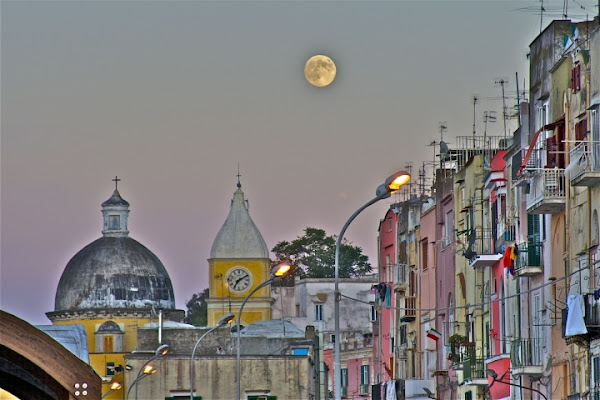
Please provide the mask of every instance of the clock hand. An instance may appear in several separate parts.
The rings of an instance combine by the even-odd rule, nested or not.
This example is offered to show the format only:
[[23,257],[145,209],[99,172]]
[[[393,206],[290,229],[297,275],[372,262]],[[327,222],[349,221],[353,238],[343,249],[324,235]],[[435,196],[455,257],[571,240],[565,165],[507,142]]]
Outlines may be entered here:
[[234,284],[234,288],[236,288],[239,282],[246,278],[248,276],[244,276],[236,280]]

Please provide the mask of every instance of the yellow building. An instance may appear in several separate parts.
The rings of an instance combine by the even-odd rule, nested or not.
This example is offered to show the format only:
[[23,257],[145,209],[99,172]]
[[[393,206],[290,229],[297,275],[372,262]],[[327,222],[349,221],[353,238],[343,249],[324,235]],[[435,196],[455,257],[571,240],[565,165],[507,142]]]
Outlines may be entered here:
[[[238,180],[237,189],[234,193],[229,214],[217,235],[212,245],[209,262],[209,292],[210,296],[207,300],[208,312],[208,326],[215,326],[220,317],[230,312],[237,314],[244,299],[252,290],[265,281],[269,279],[270,267],[269,250],[260,232],[250,217],[246,200]],[[255,293],[245,304],[240,324],[244,326],[257,321],[271,319],[271,301],[270,284]]]
[[[67,264],[60,279],[56,293],[54,310],[45,314],[55,324],[82,324],[85,328],[88,340],[90,364],[106,384],[103,393],[109,392],[111,380],[123,383],[124,355],[137,349],[137,328],[156,321],[161,314],[165,320],[182,321],[185,311],[175,309],[175,300],[170,277],[160,260],[147,248],[129,236],[127,222],[130,204],[122,198],[116,187],[112,196],[102,204],[103,225],[102,236],[79,251]],[[107,395],[107,399],[123,399],[122,389]]]

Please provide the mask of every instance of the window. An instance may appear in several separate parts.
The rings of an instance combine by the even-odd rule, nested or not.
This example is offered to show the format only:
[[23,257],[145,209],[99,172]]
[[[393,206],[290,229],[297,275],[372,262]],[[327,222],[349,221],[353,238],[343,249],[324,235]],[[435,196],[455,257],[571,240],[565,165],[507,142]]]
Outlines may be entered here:
[[323,320],[323,309],[322,304],[315,304],[315,320],[319,321]]
[[361,368],[361,385],[368,385],[370,382],[370,374],[369,365],[362,365]]
[[341,371],[341,380],[340,380],[342,388],[343,387],[347,387],[348,385],[348,369],[346,368],[342,368]]
[[578,62],[572,69],[571,85],[572,93],[576,93],[580,91],[581,89],[581,66]]
[[105,335],[103,338],[103,348],[105,353],[112,353],[114,350],[114,340],[112,335]]
[[403,324],[404,325],[400,325],[399,333],[400,335],[400,344],[402,345],[407,344],[407,325]]
[[260,395],[248,395],[247,398],[247,400],[276,400],[277,398],[276,396]]
[[447,246],[453,243],[454,239],[453,231],[454,227],[453,214],[453,210],[446,212],[444,222],[444,245]]
[[335,343],[336,342],[336,338],[335,334],[332,334],[331,333],[330,338],[331,343]]
[[114,230],[119,230],[120,228],[120,216],[118,215],[110,215],[109,218],[109,229]]
[[427,239],[425,239],[421,242],[422,256],[422,269],[425,270],[428,268],[428,243]]
[[377,312],[375,306],[371,306],[370,317],[370,322],[377,322]]
[[391,232],[392,230],[392,218],[388,218],[387,222],[388,224],[388,232]]

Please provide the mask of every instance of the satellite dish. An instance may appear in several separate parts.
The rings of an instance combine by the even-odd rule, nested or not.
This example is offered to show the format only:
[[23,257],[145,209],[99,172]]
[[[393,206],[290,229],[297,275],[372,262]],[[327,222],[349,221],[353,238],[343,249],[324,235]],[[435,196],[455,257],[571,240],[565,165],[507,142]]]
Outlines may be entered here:
[[449,150],[448,146],[444,141],[440,141],[440,154],[448,154],[449,152]]

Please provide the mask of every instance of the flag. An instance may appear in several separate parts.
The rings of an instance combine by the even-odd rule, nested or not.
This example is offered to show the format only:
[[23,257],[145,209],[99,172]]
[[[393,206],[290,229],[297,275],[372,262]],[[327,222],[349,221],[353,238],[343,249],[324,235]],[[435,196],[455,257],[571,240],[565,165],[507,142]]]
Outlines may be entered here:
[[579,39],[579,32],[577,27],[575,24],[571,24],[572,38],[573,41],[575,41]]
[[569,48],[573,43],[571,39],[567,34],[563,34],[563,38],[564,48],[565,50]]
[[442,337],[441,333],[436,330],[433,328],[432,328],[427,331],[427,337],[437,341]]

